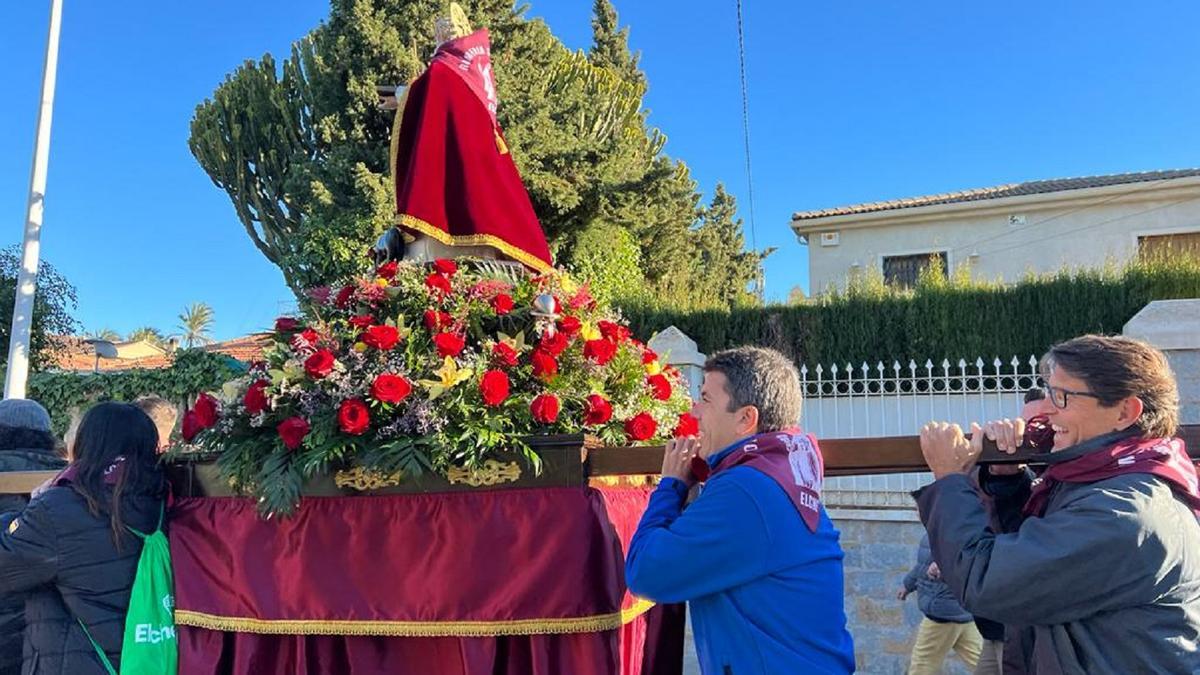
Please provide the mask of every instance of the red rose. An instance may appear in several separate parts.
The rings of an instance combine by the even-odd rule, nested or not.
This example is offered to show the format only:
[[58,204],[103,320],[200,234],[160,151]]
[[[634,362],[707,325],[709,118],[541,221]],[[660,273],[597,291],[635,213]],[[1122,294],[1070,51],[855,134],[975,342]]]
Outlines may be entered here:
[[480,390],[484,403],[489,406],[498,406],[508,398],[510,391],[510,383],[507,374],[499,370],[488,370],[480,380]]
[[283,441],[285,447],[293,451],[299,447],[310,430],[310,425],[303,417],[295,416],[282,421],[276,428],[278,434]]
[[244,395],[243,400],[244,405],[250,415],[256,415],[266,410],[269,406],[269,401],[265,393],[265,389],[270,383],[265,380],[258,380],[251,384]]
[[461,353],[465,346],[465,338],[454,333],[439,333],[433,337],[433,341],[437,349],[439,356],[444,357],[448,356],[455,357]]
[[424,323],[427,329],[431,331],[439,331],[452,325],[453,321],[451,315],[443,311],[429,309],[424,311]]
[[218,403],[216,399],[207,394],[200,394],[193,408],[196,415],[197,422],[199,422],[202,428],[207,428],[212,426],[217,422],[218,408]]
[[425,281],[427,288],[437,296],[442,297],[449,295],[452,291],[450,280],[441,274],[435,272],[428,275]]
[[531,356],[531,360],[534,376],[547,381],[558,374],[558,363],[554,356],[540,349],[536,349]]
[[607,422],[611,419],[613,410],[610,402],[602,396],[598,394],[591,394],[586,398],[586,402],[584,414],[584,421],[585,425],[592,426],[600,425]]
[[436,259],[434,262],[434,269],[438,272],[448,277],[452,276],[457,272],[458,266],[453,260],[445,259]]
[[300,324],[297,319],[290,317],[280,317],[276,319],[275,326],[275,332],[289,332],[297,330],[299,328]]
[[553,334],[544,334],[541,339],[539,345],[539,349],[545,351],[556,358],[566,349],[569,344],[569,338],[564,333],[556,332]]
[[658,400],[665,401],[671,398],[672,391],[672,387],[668,379],[663,374],[657,374],[647,378],[647,383],[651,388],[653,397]]
[[610,321],[599,321],[597,325],[602,335],[613,342],[619,344],[623,341],[631,336],[631,331],[626,327]]
[[493,356],[499,364],[510,367],[516,366],[518,361],[518,354],[512,347],[505,343],[497,343],[493,349]]
[[350,301],[355,289],[353,286],[345,286],[340,290],[335,298],[335,305],[340,308],[344,308]]
[[327,349],[319,349],[306,359],[304,363],[304,368],[307,374],[314,379],[320,379],[325,377],[332,372],[335,362],[335,358],[332,352]]
[[578,333],[579,333],[582,327],[581,321],[577,317],[571,316],[564,316],[558,323],[559,330],[569,337],[572,337]]
[[187,410],[183,418],[181,432],[183,438],[185,442],[191,443],[198,433],[205,428],[201,425],[194,410]]
[[535,421],[544,424],[551,424],[556,421],[560,410],[560,404],[558,398],[551,394],[542,394],[535,398],[531,403],[531,412]]
[[697,436],[699,433],[698,419],[689,413],[680,414],[678,423],[672,433],[673,437],[679,438]]
[[393,260],[386,263],[378,268],[376,272],[377,276],[386,279],[392,279],[396,276],[398,269],[398,262]]
[[374,323],[374,318],[369,315],[360,315],[349,318],[348,322],[350,325],[360,330],[367,328]]
[[364,333],[362,337],[362,341],[369,346],[384,351],[389,350],[396,346],[400,339],[399,333],[396,327],[385,325],[375,325],[368,328]]
[[649,364],[654,362],[658,360],[658,354],[653,350],[648,348],[644,348],[642,355],[642,364]]
[[511,312],[514,307],[514,302],[511,296],[507,294],[502,293],[497,295],[492,299],[491,304],[496,314],[501,316],[506,315]]
[[608,363],[615,356],[616,350],[616,345],[607,339],[598,339],[596,340],[590,340],[585,343],[583,353],[586,358],[602,366]]
[[643,412],[638,414],[626,421],[624,426],[627,436],[633,441],[642,441],[647,440],[653,437],[657,430],[657,424],[653,418],[649,413]]
[[380,402],[395,404],[404,400],[412,392],[412,385],[407,379],[401,376],[389,373],[385,373],[376,377],[371,387],[371,397]]
[[367,431],[370,425],[369,409],[361,399],[349,399],[343,401],[339,407],[338,416],[339,428],[345,433],[352,435],[360,435]]

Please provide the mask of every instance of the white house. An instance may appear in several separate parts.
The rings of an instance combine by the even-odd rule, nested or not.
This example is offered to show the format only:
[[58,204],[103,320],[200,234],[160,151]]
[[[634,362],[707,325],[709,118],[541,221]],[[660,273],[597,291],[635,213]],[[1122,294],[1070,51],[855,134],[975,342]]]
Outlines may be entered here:
[[967,265],[975,278],[1013,282],[1029,272],[1044,273],[1068,267],[1098,267],[1110,260],[1120,263],[1139,253],[1172,248],[1200,249],[1200,168],[1024,182],[980,189],[793,213],[791,225],[801,243],[809,245],[810,291],[817,295],[832,286],[844,288],[848,276],[872,268],[879,270],[890,284],[911,285],[933,256],[941,257],[947,270]]

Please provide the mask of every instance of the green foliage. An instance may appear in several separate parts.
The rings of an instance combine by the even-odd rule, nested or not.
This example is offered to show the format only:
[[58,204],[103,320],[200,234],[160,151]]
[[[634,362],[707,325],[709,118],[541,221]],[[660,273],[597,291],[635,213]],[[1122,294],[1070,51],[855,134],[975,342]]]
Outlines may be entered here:
[[[375,86],[409,82],[421,73],[433,51],[433,19],[446,11],[445,3],[433,0],[334,0],[328,20],[293,46],[290,56],[278,63],[271,55],[243,64],[195,111],[189,141],[190,150],[216,185],[227,192],[242,224],[256,247],[278,267],[299,299],[305,290],[366,271],[364,251],[394,220],[393,188],[387,164],[393,113],[378,110]],[[625,229],[639,245],[645,292],[679,306],[692,307],[726,300],[692,262],[713,239],[694,235],[698,195],[686,165],[661,153],[666,136],[648,125],[643,99],[647,85],[609,1],[600,0],[595,4],[594,44],[590,54],[569,52],[540,19],[529,20],[508,0],[464,0],[461,4],[474,25],[488,27],[500,104],[497,115],[553,252],[565,263],[594,222]]]
[[237,376],[244,368],[237,361],[226,355],[195,349],[175,351],[170,367],[159,369],[137,369],[100,373],[44,372],[36,373],[29,378],[29,397],[45,406],[51,414],[56,434],[61,435],[65,432],[73,411],[82,411],[94,403],[105,400],[130,401],[140,396],[152,394],[184,406],[198,393],[219,389],[224,383]]
[[145,326],[136,329],[129,333],[127,339],[132,342],[141,340],[161,347],[166,344],[166,339],[160,330],[151,326]]
[[922,275],[915,289],[904,291],[886,287],[876,271],[854,278],[844,292],[830,293],[806,304],[716,309],[688,312],[660,310],[649,306],[626,307],[624,312],[636,334],[649,335],[673,324],[697,342],[701,351],[707,353],[746,343],[774,347],[798,361],[808,363],[837,363],[887,360],[1000,357],[1039,355],[1054,343],[1089,332],[1118,334],[1129,319],[1152,300],[1200,297],[1200,258],[1182,256],[1170,259],[1136,261],[1123,268],[1065,271],[1042,277],[1030,277],[1012,286],[973,281],[956,272],[948,279],[935,269]]
[[214,321],[214,313],[210,306],[201,302],[197,302],[186,308],[184,312],[179,315],[179,326],[180,336],[185,347],[191,348],[213,342],[210,331]]
[[633,236],[626,229],[607,223],[595,223],[580,235],[571,254],[570,270],[578,278],[588,280],[590,292],[602,305],[617,300],[628,302],[641,300],[645,290],[645,281],[642,269],[641,250]]
[[[74,334],[79,330],[79,324],[71,315],[77,304],[75,288],[49,263],[43,260],[39,264],[34,303],[33,322],[31,327],[30,362],[31,370],[37,371],[54,362],[56,356],[67,346],[62,342],[53,337]],[[18,275],[21,267],[21,248],[14,245],[0,250],[0,346],[0,366],[6,363],[11,333],[12,319]]]

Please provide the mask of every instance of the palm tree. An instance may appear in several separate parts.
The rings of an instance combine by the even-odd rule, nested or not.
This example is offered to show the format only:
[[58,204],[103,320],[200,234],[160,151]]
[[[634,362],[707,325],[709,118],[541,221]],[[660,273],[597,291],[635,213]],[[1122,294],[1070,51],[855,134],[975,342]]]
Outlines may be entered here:
[[127,339],[132,342],[142,340],[157,346],[163,346],[165,339],[163,333],[156,328],[149,326],[145,326],[136,329],[129,334]]
[[115,343],[123,341],[121,335],[113,329],[107,328],[108,327],[90,331],[87,335],[88,338],[96,340],[101,340]]
[[187,348],[211,343],[213,340],[210,334],[210,330],[214,321],[212,308],[204,303],[198,302],[185,309],[184,313],[179,315],[179,323],[180,337]]

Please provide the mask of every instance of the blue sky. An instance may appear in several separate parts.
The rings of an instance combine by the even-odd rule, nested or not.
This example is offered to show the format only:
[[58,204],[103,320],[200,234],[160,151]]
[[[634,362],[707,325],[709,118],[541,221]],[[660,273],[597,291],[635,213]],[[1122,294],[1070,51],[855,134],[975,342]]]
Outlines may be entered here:
[[[794,285],[807,285],[807,253],[786,227],[792,211],[1027,180],[1200,165],[1200,40],[1200,2],[958,3],[829,3],[745,0],[757,244],[780,249],[767,262],[767,297],[782,300]],[[216,309],[215,336],[224,339],[267,327],[290,297],[277,270],[252,247],[223,192],[211,185],[185,145],[192,111],[240,61],[286,49],[327,14],[327,3],[311,0],[98,3],[66,0],[42,253],[79,288],[79,318],[87,329],[110,327],[123,332],[145,324],[172,331],[185,304],[204,300]],[[734,0],[615,0],[649,78],[651,121],[669,136],[668,153],[687,161],[706,196],[720,180],[739,198],[749,241]],[[0,10],[0,92],[0,245],[19,241],[23,225],[49,2],[5,3]],[[568,46],[585,49],[590,42],[590,0],[532,0],[529,16],[542,17]]]

